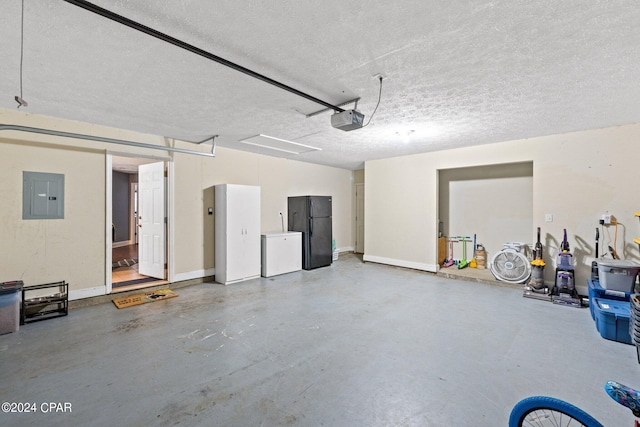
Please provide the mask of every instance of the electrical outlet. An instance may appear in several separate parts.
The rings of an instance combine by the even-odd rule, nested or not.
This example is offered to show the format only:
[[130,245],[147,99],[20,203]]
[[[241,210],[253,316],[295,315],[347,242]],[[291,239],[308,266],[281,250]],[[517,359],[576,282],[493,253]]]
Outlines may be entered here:
[[553,214],[545,214],[545,221],[548,222],[553,222]]
[[612,216],[609,214],[603,214],[601,218],[603,224],[605,225],[609,225],[611,224],[611,220]]

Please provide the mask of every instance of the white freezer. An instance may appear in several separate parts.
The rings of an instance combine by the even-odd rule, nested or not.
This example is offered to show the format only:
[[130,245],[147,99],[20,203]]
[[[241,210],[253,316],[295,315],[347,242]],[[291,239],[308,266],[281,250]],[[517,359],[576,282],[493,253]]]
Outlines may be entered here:
[[261,276],[268,277],[300,270],[302,269],[302,232],[283,232],[281,233],[269,233],[261,235],[261,247],[262,259]]

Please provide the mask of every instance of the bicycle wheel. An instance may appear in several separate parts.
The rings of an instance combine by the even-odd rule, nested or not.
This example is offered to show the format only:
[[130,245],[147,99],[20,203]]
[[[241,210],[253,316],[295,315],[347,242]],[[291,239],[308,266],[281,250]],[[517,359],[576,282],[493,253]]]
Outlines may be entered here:
[[604,427],[598,421],[582,410],[566,402],[552,397],[542,396],[532,396],[524,399],[517,403],[512,410],[509,420],[509,427],[571,427],[575,426],[596,427]]

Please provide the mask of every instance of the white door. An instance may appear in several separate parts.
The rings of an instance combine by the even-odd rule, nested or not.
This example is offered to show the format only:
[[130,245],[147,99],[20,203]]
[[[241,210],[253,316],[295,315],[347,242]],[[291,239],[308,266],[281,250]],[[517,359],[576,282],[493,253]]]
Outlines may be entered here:
[[356,184],[356,248],[355,253],[364,253],[364,195],[365,193],[364,188],[364,184]]
[[243,187],[230,185],[227,188],[227,227],[225,231],[227,235],[227,249],[226,258],[227,262],[226,271],[226,282],[236,281],[245,277],[245,257],[244,253],[245,239],[245,226],[247,211],[244,206],[244,200],[246,197],[243,193]]
[[260,228],[261,224],[260,215],[261,206],[260,191],[260,187],[249,186],[245,188],[247,192],[245,207],[247,214],[245,218],[245,233],[244,237],[245,241],[245,247],[244,249],[246,277],[256,277],[260,276],[261,270],[261,237]]
[[227,261],[227,282],[260,275],[261,260],[260,231],[260,188],[252,186],[227,186],[227,206],[228,210],[227,225],[228,244]]
[[139,166],[138,203],[138,222],[139,228],[138,240],[139,274],[161,279],[165,279],[165,243],[166,239],[165,214],[165,191],[164,162],[159,162]]

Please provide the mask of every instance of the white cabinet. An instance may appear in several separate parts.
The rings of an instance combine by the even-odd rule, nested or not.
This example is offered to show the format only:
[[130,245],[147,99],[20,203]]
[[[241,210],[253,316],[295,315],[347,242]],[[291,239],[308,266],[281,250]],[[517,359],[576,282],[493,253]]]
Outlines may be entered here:
[[224,284],[229,284],[259,277],[261,272],[260,219],[260,187],[242,185],[222,184],[215,186],[214,196],[215,200],[215,281]]
[[302,266],[302,232],[285,232],[283,233],[277,233],[263,234],[261,238],[262,246],[262,276],[267,277],[286,273],[301,270]]

